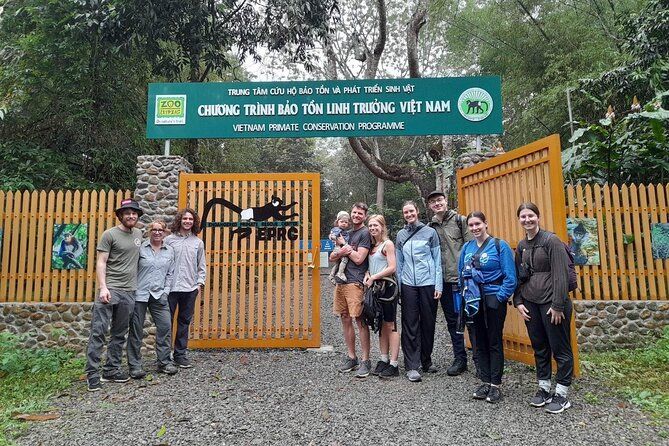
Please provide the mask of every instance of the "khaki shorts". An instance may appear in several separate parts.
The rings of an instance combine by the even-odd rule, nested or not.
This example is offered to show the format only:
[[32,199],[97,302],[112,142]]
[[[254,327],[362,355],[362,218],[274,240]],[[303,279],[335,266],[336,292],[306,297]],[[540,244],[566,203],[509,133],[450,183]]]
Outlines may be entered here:
[[336,316],[340,316],[348,314],[350,317],[357,318],[362,314],[363,303],[364,297],[362,284],[357,283],[351,283],[347,284],[336,284],[334,296],[333,311]]

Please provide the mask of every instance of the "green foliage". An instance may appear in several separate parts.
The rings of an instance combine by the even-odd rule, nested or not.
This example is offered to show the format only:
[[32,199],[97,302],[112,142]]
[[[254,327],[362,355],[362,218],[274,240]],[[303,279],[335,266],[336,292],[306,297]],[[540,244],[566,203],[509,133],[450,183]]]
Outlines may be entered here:
[[[605,72],[595,79],[586,79],[581,82],[582,91],[589,100],[589,108],[601,111],[609,105],[614,112],[614,117],[608,117],[592,124],[593,118],[583,122],[570,141],[577,143],[563,153],[566,176],[573,181],[579,180],[622,183],[629,182],[645,183],[664,182],[669,178],[669,138],[669,42],[666,37],[669,33],[669,6],[665,0],[650,0],[640,12],[623,20],[621,27],[622,42],[621,47],[627,56],[627,64]],[[646,102],[643,110],[621,111],[628,110],[635,96]]]
[[[0,135],[0,188],[7,189],[97,188],[133,188],[137,155],[159,153],[161,144],[145,139],[147,84],[152,81],[235,79],[245,76],[238,62],[248,56],[259,58],[263,47],[288,54],[297,62],[308,63],[310,48],[327,35],[327,23],[334,1],[270,0],[261,6],[243,1],[210,2],[99,0],[60,1],[56,0],[3,0],[0,16]],[[187,141],[181,147],[196,167],[201,169],[197,141]]]
[[61,348],[43,349],[30,349],[20,348],[16,335],[5,332],[0,334],[0,445],[10,444],[12,438],[20,433],[25,424],[11,418],[16,413],[33,413],[46,411],[49,407],[49,399],[54,395],[70,386],[78,377],[83,367],[84,358],[75,358],[74,354]]
[[616,392],[627,398],[633,403],[648,411],[654,416],[661,420],[669,420],[669,382],[666,378],[669,374],[669,326],[664,331],[662,336],[653,346],[632,350],[622,350],[603,353],[583,355],[582,360],[583,367],[590,374],[603,381],[608,386]]
[[0,66],[0,104],[6,111],[0,123],[0,149],[5,156],[1,168],[2,188],[69,188],[100,187],[127,188],[133,184],[136,154],[141,151],[152,152],[143,135],[145,116],[146,86],[149,72],[141,57],[121,54],[119,45],[115,43],[115,33],[119,25],[119,16],[112,1],[61,2],[53,0],[5,1],[0,21],[0,52],[3,62]]
[[[579,180],[601,183],[664,183],[669,177],[669,161],[667,157],[669,150],[669,106],[661,107],[662,102],[669,103],[669,92],[665,92],[644,106],[644,111],[632,112],[619,119],[602,119],[597,123],[586,125],[578,129],[571,140],[575,144],[563,150],[563,164],[565,177],[573,182]],[[645,169],[638,169],[642,164]]]
[[669,89],[669,33],[669,6],[665,0],[652,0],[645,2],[641,10],[620,18],[620,48],[626,56],[626,64],[607,70],[596,78],[581,80],[581,88],[590,94],[599,98],[607,105],[612,105],[615,110],[623,110],[627,109],[634,94],[643,100],[647,100]]
[[[625,62],[628,57],[619,47],[621,39],[617,23],[619,19],[639,10],[641,1],[625,0],[601,6],[595,2],[558,2],[543,0],[516,0],[455,2],[443,0],[435,6],[433,27],[446,33],[449,51],[443,64],[466,74],[488,74],[501,76],[504,102],[505,134],[502,141],[505,147],[518,147],[551,133],[561,133],[566,137],[564,123],[568,121],[566,90],[575,86],[579,78],[593,77]],[[593,110],[583,106],[589,101],[581,95],[572,95],[572,104],[577,118],[590,120]]]

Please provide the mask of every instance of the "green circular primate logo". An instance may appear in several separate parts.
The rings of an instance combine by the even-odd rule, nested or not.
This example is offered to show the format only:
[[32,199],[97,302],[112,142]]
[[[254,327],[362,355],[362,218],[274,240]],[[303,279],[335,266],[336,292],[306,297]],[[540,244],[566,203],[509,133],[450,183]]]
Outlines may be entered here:
[[465,90],[460,96],[458,100],[458,109],[464,118],[470,121],[481,121],[488,117],[491,113],[493,108],[493,101],[491,95],[486,90],[476,87]]

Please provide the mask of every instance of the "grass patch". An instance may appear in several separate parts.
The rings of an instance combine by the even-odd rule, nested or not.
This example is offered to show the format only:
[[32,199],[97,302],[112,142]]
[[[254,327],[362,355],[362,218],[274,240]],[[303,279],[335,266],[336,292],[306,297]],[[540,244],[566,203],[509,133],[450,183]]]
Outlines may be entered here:
[[661,420],[669,419],[669,362],[669,326],[658,341],[646,348],[620,350],[608,352],[582,355],[582,364],[584,368],[590,375],[600,379],[608,386],[617,393],[648,412],[654,417]]
[[0,446],[12,445],[12,439],[19,435],[26,426],[24,422],[13,419],[16,414],[44,412],[48,410],[50,398],[69,386],[81,375],[84,362],[84,358],[76,358],[74,353],[61,348],[41,349],[27,349],[19,347],[19,337],[10,333],[0,333]]

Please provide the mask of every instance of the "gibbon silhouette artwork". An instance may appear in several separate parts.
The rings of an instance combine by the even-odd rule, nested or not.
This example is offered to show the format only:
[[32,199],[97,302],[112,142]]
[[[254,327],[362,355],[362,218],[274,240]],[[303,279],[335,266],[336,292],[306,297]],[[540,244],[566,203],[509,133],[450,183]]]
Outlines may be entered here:
[[[299,213],[286,214],[286,212],[299,203],[295,202],[284,206],[282,198],[272,195],[270,202],[262,206],[254,207],[243,209],[237,205],[223,198],[213,198],[206,203],[203,212],[201,229],[206,227],[208,215],[214,205],[221,205],[240,215],[241,221],[266,221],[271,218],[277,221],[285,221],[299,216]],[[239,241],[250,236],[252,228],[248,227],[240,227],[236,228],[230,232],[230,240],[232,240],[235,234],[239,234]]]
[[473,114],[471,113],[481,114],[486,113],[489,107],[487,101],[473,100],[466,100],[467,108],[467,114]]

